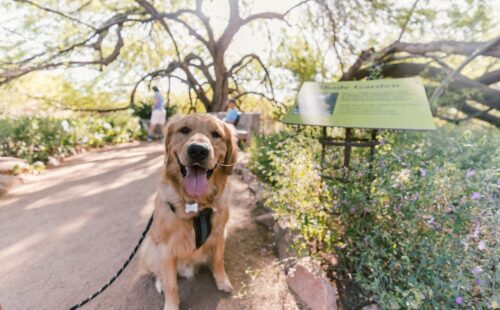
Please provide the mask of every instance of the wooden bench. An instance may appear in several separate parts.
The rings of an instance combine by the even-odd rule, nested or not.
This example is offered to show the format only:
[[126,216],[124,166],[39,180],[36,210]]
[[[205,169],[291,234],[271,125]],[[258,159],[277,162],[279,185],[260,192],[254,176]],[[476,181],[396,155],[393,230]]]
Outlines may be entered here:
[[[236,127],[237,138],[241,141],[243,141],[245,145],[249,145],[252,136],[259,135],[260,129],[260,113],[249,113],[239,112],[239,120]],[[217,112],[212,114],[216,115],[219,119],[223,119],[227,112]]]

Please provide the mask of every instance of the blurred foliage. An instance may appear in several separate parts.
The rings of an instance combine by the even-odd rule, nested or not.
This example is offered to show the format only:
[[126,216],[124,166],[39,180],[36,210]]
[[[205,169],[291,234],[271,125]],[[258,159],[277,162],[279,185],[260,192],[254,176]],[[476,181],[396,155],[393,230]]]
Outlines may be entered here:
[[[372,47],[379,49],[396,40],[401,28],[405,23],[414,1],[389,0],[329,1],[316,0],[295,9],[287,17],[287,23],[256,20],[247,26],[253,34],[248,36],[248,42],[255,38],[268,37],[264,44],[235,44],[225,55],[227,65],[248,53],[257,53],[269,69],[278,99],[283,102],[289,102],[302,82],[308,80],[334,80],[353,63],[362,50]],[[106,66],[92,66],[84,68],[70,68],[34,73],[22,78],[15,87],[0,89],[0,114],[40,108],[44,110],[90,108],[113,108],[129,105],[130,93],[135,81],[149,72],[166,67],[177,58],[170,40],[158,23],[142,24],[126,22],[123,31],[124,45],[117,60]],[[8,68],[33,55],[42,54],[37,62],[43,62],[49,55],[43,55],[43,51],[54,52],[82,40],[92,29],[60,15],[49,13],[22,2],[9,2],[0,8],[0,31],[5,40],[0,40],[1,69]],[[458,0],[451,3],[420,0],[404,33],[403,42],[423,42],[442,39],[450,40],[483,41],[497,34],[497,26],[500,20],[497,0]],[[65,13],[94,26],[101,24],[117,13],[136,10],[138,6],[134,1],[113,1],[98,2],[82,0],[43,1],[39,4]],[[189,49],[208,61],[209,54],[182,26],[174,22],[169,24],[181,51]],[[263,69],[254,62],[241,72],[241,78],[237,82],[242,89],[252,90],[261,89],[260,77]],[[216,38],[225,23],[216,22],[212,15],[225,20],[228,11],[227,2],[206,1],[202,4],[210,14]],[[499,66],[481,56],[462,72],[468,76],[476,76],[486,69],[495,70]],[[182,7],[194,7],[195,1],[170,1],[154,3],[159,10],[175,11]],[[137,96],[139,102],[149,94],[149,83],[168,86],[167,77],[142,84],[138,89]],[[100,58],[97,51],[70,52],[61,60]],[[196,17],[184,16],[185,20],[197,31],[204,34],[204,26]],[[254,3],[239,0],[242,16],[254,13]],[[174,93],[187,99],[187,91],[183,84],[175,82],[170,85]],[[102,43],[106,51],[112,48],[117,36],[111,31]],[[447,57],[442,60],[452,67],[463,59]],[[194,70],[194,77],[201,77],[202,73]],[[188,112],[189,108],[179,105],[179,109]],[[327,3],[330,11],[321,6],[322,2]],[[204,110],[197,104],[197,111]]]
[[281,56],[273,62],[274,66],[289,70],[293,75],[299,85],[301,85],[307,81],[313,81],[317,79],[317,74],[320,78],[325,78],[327,69],[325,67],[323,56],[319,50],[306,41],[301,37],[291,37],[285,41],[281,42],[278,48],[278,52]]
[[[500,218],[498,203],[500,196],[500,142],[497,131],[441,128],[435,132],[384,132],[384,143],[378,148],[372,171],[368,170],[367,150],[354,149],[352,167],[347,182],[341,182],[344,170],[324,169],[320,167],[320,146],[315,137],[320,133],[313,130],[298,132],[291,130],[263,138],[252,145],[250,165],[261,178],[273,186],[266,205],[276,211],[279,217],[300,231],[305,241],[301,246],[310,246],[317,251],[333,253],[339,257],[339,270],[353,274],[355,282],[383,309],[490,309],[499,302],[497,292],[500,282],[498,275],[498,225]],[[340,163],[341,154],[329,154],[330,165]],[[368,182],[371,174],[375,177],[374,182]]]
[[137,139],[143,135],[137,118],[124,113],[107,116],[92,115],[84,116],[75,115],[67,118],[26,116],[14,118],[0,118],[0,156],[12,156],[24,159],[31,163],[39,161],[45,162],[51,157],[56,157],[66,156],[77,153],[80,149],[99,147],[109,143],[114,144],[126,142]]
[[[144,103],[146,102],[140,102],[142,103],[136,105],[132,108],[133,112],[133,116],[135,116],[139,118],[140,119],[145,119],[149,120],[151,118],[152,108],[152,104]],[[166,114],[166,119],[167,119],[177,113],[177,106],[175,105],[171,105],[166,108],[167,113]]]

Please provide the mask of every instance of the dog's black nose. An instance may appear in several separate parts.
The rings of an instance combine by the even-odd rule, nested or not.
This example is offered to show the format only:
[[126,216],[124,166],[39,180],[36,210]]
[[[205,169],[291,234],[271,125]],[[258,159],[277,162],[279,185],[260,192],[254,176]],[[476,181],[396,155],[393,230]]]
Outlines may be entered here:
[[208,157],[209,153],[209,149],[204,146],[196,144],[192,144],[194,145],[189,146],[188,150],[188,154],[191,159],[196,161],[200,161],[204,160]]

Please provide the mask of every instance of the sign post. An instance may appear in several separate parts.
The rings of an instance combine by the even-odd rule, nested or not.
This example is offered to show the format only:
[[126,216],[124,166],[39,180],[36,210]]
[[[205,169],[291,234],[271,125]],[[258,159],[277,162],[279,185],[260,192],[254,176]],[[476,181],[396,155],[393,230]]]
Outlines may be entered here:
[[[370,147],[370,169],[374,158],[375,146],[380,144],[376,137],[379,129],[430,130],[434,130],[435,128],[431,111],[423,85],[419,78],[403,78],[399,79],[386,79],[362,81],[345,81],[333,83],[327,83],[305,82],[301,88],[295,103],[284,118],[283,123],[319,126],[324,126],[320,140],[322,147],[322,156],[321,161],[323,165],[327,146],[339,146],[344,147],[344,168],[349,168],[352,147]],[[328,137],[326,127],[346,127],[344,139]],[[370,138],[353,138],[353,128],[371,129]]]

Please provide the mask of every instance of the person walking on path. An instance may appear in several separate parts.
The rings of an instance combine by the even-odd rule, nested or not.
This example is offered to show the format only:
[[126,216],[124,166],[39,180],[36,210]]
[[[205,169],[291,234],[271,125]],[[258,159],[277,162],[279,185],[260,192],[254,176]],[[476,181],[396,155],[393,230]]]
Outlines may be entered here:
[[146,141],[150,142],[153,140],[155,129],[156,131],[156,126],[160,126],[162,130],[162,134],[160,138],[164,137],[163,136],[163,127],[166,121],[166,111],[164,107],[164,100],[157,87],[153,86],[154,95],[153,100],[153,104],[148,136]]
[[228,123],[232,124],[235,126],[237,125],[239,118],[239,113],[236,107],[236,100],[234,99],[229,99],[227,103],[227,110],[228,108],[225,118],[224,116],[224,121]]

